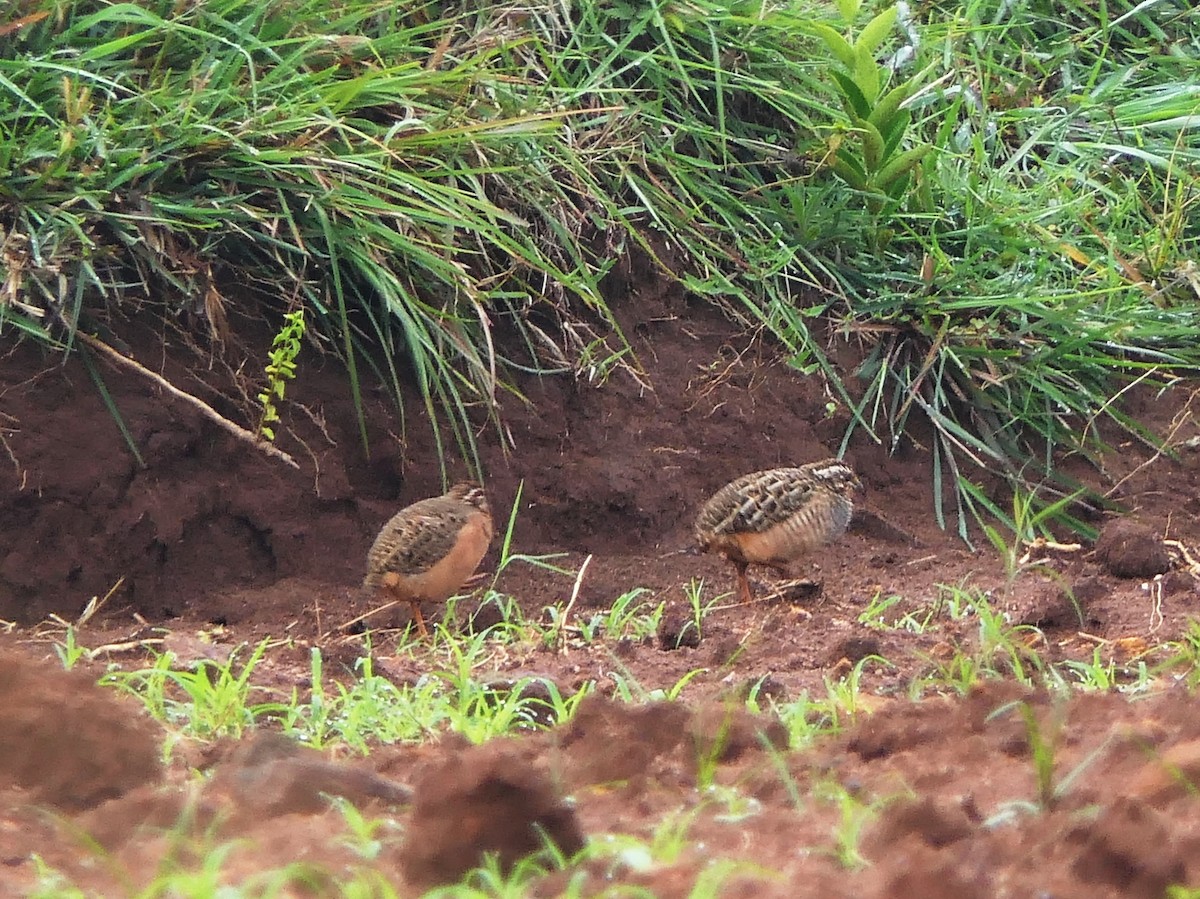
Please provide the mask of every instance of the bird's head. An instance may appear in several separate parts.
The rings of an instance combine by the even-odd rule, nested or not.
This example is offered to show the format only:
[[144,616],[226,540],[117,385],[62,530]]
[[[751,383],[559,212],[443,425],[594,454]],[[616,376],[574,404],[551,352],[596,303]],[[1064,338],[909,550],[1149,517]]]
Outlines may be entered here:
[[864,492],[864,488],[860,480],[852,469],[844,462],[838,459],[829,459],[819,462],[811,463],[803,467],[814,480],[824,484],[841,494],[845,494],[852,491],[860,493]]
[[485,512],[489,511],[487,497],[485,491],[478,483],[471,481],[466,481],[455,484],[448,492],[446,496],[472,506]]

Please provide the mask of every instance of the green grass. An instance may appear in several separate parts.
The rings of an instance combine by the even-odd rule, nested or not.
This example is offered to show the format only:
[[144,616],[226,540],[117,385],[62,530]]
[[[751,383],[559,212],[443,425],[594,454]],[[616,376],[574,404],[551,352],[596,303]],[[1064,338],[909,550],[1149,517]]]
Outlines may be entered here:
[[[420,0],[289,0],[285,16],[264,0],[193,4],[26,0],[26,24],[0,35],[0,217],[5,249],[0,333],[77,349],[77,331],[118,343],[127,313],[190,320],[197,340],[235,340],[259,309],[305,309],[313,347],[345,360],[348,394],[360,408],[363,379],[416,385],[443,452],[459,451],[477,463],[473,425],[501,417],[499,402],[518,372],[558,373],[601,384],[618,372],[643,376],[599,289],[607,271],[634,248],[657,259],[665,241],[673,247],[663,274],[771,337],[796,371],[826,379],[850,438],[922,444],[932,452],[935,515],[967,537],[969,520],[994,514],[973,484],[992,471],[1054,510],[1052,519],[1088,530],[1071,503],[1056,504],[1078,488],[1056,465],[1065,453],[1092,457],[1116,440],[1157,440],[1122,410],[1121,392],[1132,384],[1160,390],[1196,372],[1197,129],[1200,103],[1189,50],[1200,38],[1200,17],[1190,3],[1010,4],[992,0],[929,4],[904,21],[886,4],[664,2],[535,6],[519,17],[497,5],[454,14]],[[830,362],[829,344],[848,338],[862,361],[846,370]],[[253,428],[262,410],[245,408],[243,426]]]

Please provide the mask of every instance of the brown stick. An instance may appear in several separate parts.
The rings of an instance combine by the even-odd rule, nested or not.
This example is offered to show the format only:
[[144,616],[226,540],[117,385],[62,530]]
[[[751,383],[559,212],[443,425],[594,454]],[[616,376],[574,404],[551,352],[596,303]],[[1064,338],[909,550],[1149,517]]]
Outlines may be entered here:
[[160,375],[146,368],[135,360],[123,354],[104,342],[78,330],[75,336],[89,346],[99,351],[113,361],[131,369],[154,383],[173,396],[190,404],[208,418],[234,437],[268,456],[275,458],[298,470],[299,466],[292,456],[224,417],[201,399],[176,387]]

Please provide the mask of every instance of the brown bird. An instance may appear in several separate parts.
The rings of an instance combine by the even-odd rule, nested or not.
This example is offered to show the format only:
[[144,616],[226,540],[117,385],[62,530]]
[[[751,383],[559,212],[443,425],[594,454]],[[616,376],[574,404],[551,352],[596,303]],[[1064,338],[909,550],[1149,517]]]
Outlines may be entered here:
[[853,511],[852,490],[862,490],[862,485],[850,467],[835,458],[796,467],[766,470],[747,474],[722,487],[702,508],[695,523],[695,538],[701,551],[719,553],[735,565],[738,583],[738,601],[745,603],[752,598],[746,569],[750,563],[766,565],[786,574],[785,566],[807,552],[836,539],[847,530]]
[[363,589],[370,592],[383,588],[398,600],[410,603],[421,636],[428,633],[420,608],[422,602],[444,602],[474,574],[489,546],[493,535],[493,524],[485,493],[477,483],[465,482],[454,485],[445,495],[421,500],[401,510],[383,526],[369,551]]

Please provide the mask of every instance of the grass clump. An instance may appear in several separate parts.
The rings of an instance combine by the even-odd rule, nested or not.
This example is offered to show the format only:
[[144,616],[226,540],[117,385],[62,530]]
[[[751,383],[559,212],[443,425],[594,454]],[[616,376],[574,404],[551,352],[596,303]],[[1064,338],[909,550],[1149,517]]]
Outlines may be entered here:
[[359,659],[355,678],[347,682],[329,680],[319,648],[311,651],[311,690],[306,698],[294,689],[289,696],[254,685],[253,674],[271,645],[267,640],[257,645],[243,663],[235,652],[225,661],[201,660],[193,664],[180,664],[171,652],[155,655],[147,667],[128,672],[112,670],[101,679],[101,685],[114,687],[141,700],[153,717],[185,736],[212,739],[225,736],[238,737],[255,726],[276,726],[317,748],[337,741],[365,754],[372,745],[422,741],[444,731],[456,731],[476,743],[509,734],[568,722],[590,686],[564,696],[552,681],[527,676],[505,684],[490,683],[477,674],[485,660],[484,634],[449,644],[450,665],[434,669],[412,684],[397,684],[376,672],[370,654]]
[[587,265],[582,235],[598,189],[573,190],[570,161],[561,166],[563,121],[575,113],[529,110],[520,80],[509,78],[504,57],[466,14],[431,18],[424,4],[296,2],[281,16],[272,4],[251,0],[182,6],[166,2],[114,5],[44,0],[22,26],[0,37],[0,167],[6,174],[0,209],[12,302],[3,306],[4,322],[27,334],[72,345],[76,331],[106,333],[111,314],[150,305],[165,318],[186,317],[217,343],[231,337],[254,298],[290,297],[305,306],[326,347],[343,354],[356,400],[362,359],[398,394],[401,377],[414,379],[431,411],[439,403],[452,413],[446,420],[464,451],[473,447],[464,416],[469,405],[494,410],[501,361],[490,334],[501,322],[522,334],[530,350],[562,352],[531,322],[549,319],[570,301],[598,309],[598,265]]
[[[1196,371],[1196,126],[1200,105],[1186,48],[1200,40],[1196,13],[1188,3],[1014,4],[985,0],[923,6],[840,4],[544,4],[432,9],[422,2],[293,0],[284,15],[263,0],[192,4],[32,0],[21,23],[0,35],[0,236],[5,264],[0,326],[58,348],[79,347],[78,335],[115,342],[124,313],[147,307],[222,344],[260,300],[305,308],[314,344],[344,358],[356,404],[364,365],[400,399],[402,380],[415,383],[443,450],[442,427],[469,458],[478,418],[500,419],[500,399],[519,372],[566,373],[600,384],[618,370],[641,375],[599,287],[606,273],[635,247],[693,292],[776,338],[796,371],[824,377],[848,421],[845,440],[860,434],[893,447],[910,438],[933,451],[935,513],[944,525],[994,513],[971,485],[986,470],[1038,495],[1055,520],[1085,527],[1064,498],[1077,488],[1055,465],[1063,453],[1097,454],[1115,438],[1155,442],[1119,402],[1131,385],[1165,388]],[[840,369],[826,352],[838,335],[853,340],[860,361]]]

